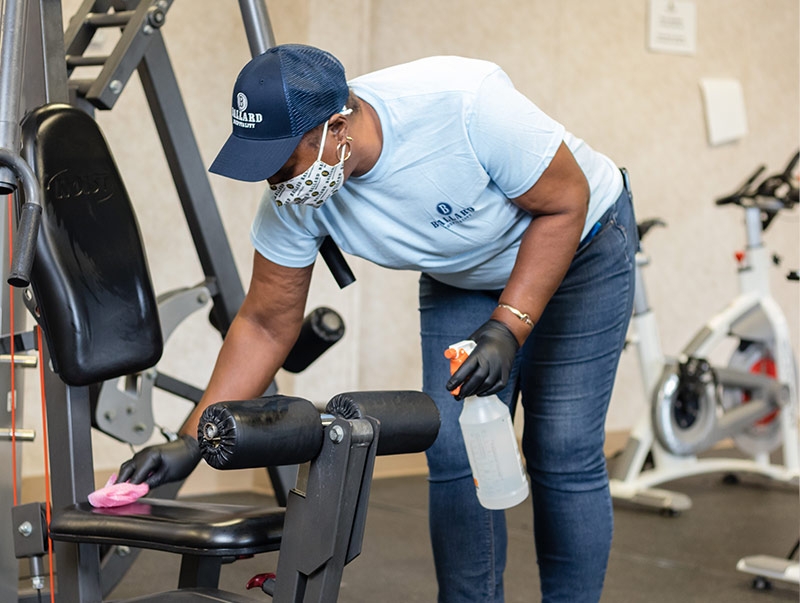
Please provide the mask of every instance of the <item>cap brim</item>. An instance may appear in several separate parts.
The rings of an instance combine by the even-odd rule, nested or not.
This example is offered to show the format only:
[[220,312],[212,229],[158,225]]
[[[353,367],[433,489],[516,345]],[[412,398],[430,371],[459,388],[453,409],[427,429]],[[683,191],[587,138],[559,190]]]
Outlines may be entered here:
[[254,140],[241,138],[231,134],[209,169],[210,172],[241,181],[252,182],[263,181],[275,174],[288,160],[302,138],[302,134],[294,137],[271,140]]

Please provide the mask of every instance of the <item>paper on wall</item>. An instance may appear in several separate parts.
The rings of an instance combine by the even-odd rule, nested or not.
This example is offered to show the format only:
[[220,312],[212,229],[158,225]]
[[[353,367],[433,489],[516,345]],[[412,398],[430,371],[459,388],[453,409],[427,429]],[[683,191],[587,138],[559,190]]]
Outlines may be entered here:
[[695,55],[696,51],[697,26],[696,21],[696,7],[693,0],[649,0],[649,14],[648,47],[650,51],[677,54]]
[[741,84],[736,78],[702,78],[700,84],[704,101],[705,112],[709,144],[713,146],[722,144],[742,138],[747,132],[747,124],[743,92]]

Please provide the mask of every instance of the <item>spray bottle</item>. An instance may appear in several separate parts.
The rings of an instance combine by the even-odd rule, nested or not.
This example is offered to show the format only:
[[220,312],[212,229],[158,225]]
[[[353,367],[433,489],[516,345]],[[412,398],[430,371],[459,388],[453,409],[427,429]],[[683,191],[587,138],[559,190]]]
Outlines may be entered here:
[[[495,395],[485,396],[472,396],[465,398],[459,420],[480,504],[487,509],[505,509],[515,506],[527,498],[529,489],[508,407]],[[445,357],[449,359],[451,374],[457,370],[476,346],[474,341],[466,340],[451,345],[445,352]],[[458,394],[458,388],[453,393]]]

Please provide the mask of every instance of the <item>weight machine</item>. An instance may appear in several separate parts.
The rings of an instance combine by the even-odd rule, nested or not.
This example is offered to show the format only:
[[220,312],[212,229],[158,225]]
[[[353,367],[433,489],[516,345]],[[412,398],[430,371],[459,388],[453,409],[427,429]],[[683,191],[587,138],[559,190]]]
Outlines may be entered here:
[[[21,312],[14,317],[13,339],[6,309],[14,301],[26,306],[45,331],[44,361],[58,370],[45,375],[48,423],[59,426],[51,450],[53,509],[80,504],[94,488],[89,430],[91,425],[124,442],[139,444],[147,441],[154,428],[151,393],[156,387],[197,403],[202,391],[159,371],[156,366],[164,341],[186,317],[210,304],[210,320],[223,337],[245,296],[161,32],[173,0],[84,0],[64,34],[60,2],[53,0],[4,0],[0,62],[0,194],[15,194],[17,201],[17,247],[8,280],[21,289],[1,293],[2,333],[0,360],[7,362],[13,344],[15,389],[22,389],[23,367],[36,366],[36,331],[26,331]],[[85,326],[94,320],[83,306],[82,292],[73,277],[59,278],[66,257],[58,243],[76,242],[57,229],[46,229],[64,199],[92,204],[114,199],[128,223],[113,211],[107,218],[116,222],[128,242],[138,241],[137,227],[124,188],[102,136],[92,117],[95,110],[111,110],[135,70],[139,74],[205,277],[202,283],[154,297],[143,294],[144,306],[128,306],[128,317],[144,313],[158,319],[142,322],[144,356],[115,341],[105,350],[100,349],[101,338],[70,328],[75,315],[65,317],[59,308],[64,292]],[[65,601],[99,600],[115,586],[136,556],[130,542],[68,543],[67,537],[55,544],[59,568],[59,597]],[[345,327],[334,310],[318,308],[307,317],[299,339],[284,368],[297,373],[342,336]],[[251,54],[259,54],[275,43],[266,8],[262,0],[238,0]],[[0,413],[0,459],[13,456],[21,442],[34,439],[32,431],[19,428],[21,411],[13,425],[7,413]],[[0,548],[0,599],[11,600],[17,597],[17,562],[8,546]],[[355,280],[336,245],[327,238],[320,252],[341,288]],[[266,462],[279,504],[285,505],[298,468]],[[122,30],[117,44],[106,57],[89,56],[85,53],[95,33],[107,27]],[[39,525],[40,506],[20,510],[13,520],[4,513],[2,528],[21,535],[20,525]],[[134,271],[140,280],[129,287],[137,295],[150,289],[143,252]],[[114,241],[99,230],[82,237],[80,244],[95,251]],[[11,488],[0,471],[0,505],[11,508]],[[88,66],[99,67],[99,74],[90,80],[74,77],[75,69]],[[161,498],[173,499],[181,484],[168,484],[154,493]],[[16,553],[25,553],[37,539],[35,531],[24,537]],[[45,205],[44,236],[36,237],[38,216]],[[11,391],[10,375],[0,375],[0,389]],[[28,287],[35,248],[37,257],[32,287]],[[90,585],[82,578],[95,572],[100,582]],[[88,157],[92,170],[71,160]],[[71,149],[54,132],[72,139]],[[119,378],[131,385],[120,390],[116,385]],[[9,220],[5,215],[0,221],[6,234]],[[9,251],[3,247],[3,261],[9,262]],[[21,595],[19,601],[33,600],[32,595]],[[274,383],[266,394],[277,392]]]

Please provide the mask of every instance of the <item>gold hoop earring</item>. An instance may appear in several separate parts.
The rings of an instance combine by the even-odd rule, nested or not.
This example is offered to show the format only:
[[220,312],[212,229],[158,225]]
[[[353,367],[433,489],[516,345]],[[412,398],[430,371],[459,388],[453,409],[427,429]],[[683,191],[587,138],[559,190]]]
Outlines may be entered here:
[[336,150],[340,161],[346,161],[351,155],[351,145],[350,141],[353,139],[348,136],[345,142],[338,144]]

